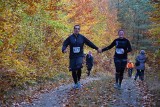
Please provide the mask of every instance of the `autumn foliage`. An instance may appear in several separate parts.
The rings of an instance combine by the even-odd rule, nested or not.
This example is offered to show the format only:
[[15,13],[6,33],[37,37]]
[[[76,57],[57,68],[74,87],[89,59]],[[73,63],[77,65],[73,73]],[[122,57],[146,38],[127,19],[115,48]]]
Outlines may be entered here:
[[[38,84],[55,78],[58,74],[63,73],[61,72],[70,74],[68,71],[68,54],[62,54],[61,49],[62,43],[73,31],[73,26],[78,23],[81,27],[81,33],[89,39],[97,46],[101,48],[108,45],[115,39],[117,35],[117,31],[120,27],[125,28],[129,38],[133,38],[134,41],[130,41],[136,46],[140,48],[150,49],[149,47],[151,47],[154,50],[156,46],[158,46],[159,46],[160,36],[160,29],[159,24],[160,16],[160,7],[159,0],[151,0],[149,3],[144,0],[142,2],[138,1],[126,2],[122,2],[123,0],[113,1],[115,0],[0,0],[0,73],[0,99],[4,105],[6,103],[6,99],[12,98],[13,94],[12,92],[18,89],[22,90],[27,88],[29,86],[34,86]],[[113,54],[113,50],[108,51],[101,54],[97,54],[96,51],[91,49],[86,46],[84,52],[86,53],[91,50],[95,59],[93,73],[103,72],[108,73],[108,72],[113,73],[113,62],[112,58]],[[148,53],[150,60],[155,60],[150,63],[149,61],[150,65],[155,65],[156,71],[159,67],[159,64],[160,52],[158,48],[157,51],[152,53]],[[117,5],[112,7],[111,2],[118,2],[118,6],[122,6],[117,9]],[[156,43],[150,42],[147,37],[149,37],[157,42]],[[152,25],[151,28],[148,32],[148,29],[151,21]],[[152,12],[149,5],[155,8]],[[145,42],[150,43],[148,48],[146,45]],[[152,43],[155,45],[154,49],[151,46]],[[140,11],[142,7],[144,12]],[[121,14],[117,13],[118,9]],[[129,13],[132,15],[124,15]],[[150,15],[150,19],[148,19],[148,15]],[[136,11],[137,8],[139,11]]]
[[[62,43],[65,38],[72,33],[73,28],[74,24],[80,24],[82,29],[81,32],[83,34],[97,45],[97,46],[102,47],[106,46],[117,35],[116,31],[118,26],[116,19],[116,11],[110,12],[107,4],[108,0],[102,0],[100,3],[96,0],[90,1],[92,0],[11,0],[0,0],[0,73],[0,85],[1,83],[0,92],[0,99],[4,98],[4,95],[9,95],[8,92],[15,89],[23,89],[27,85],[32,85],[40,83],[38,82],[43,82],[49,78],[53,78],[61,72],[68,72],[68,54],[62,54],[61,49]],[[105,62],[105,58],[100,62],[97,58],[94,63],[101,62]],[[107,58],[105,53],[101,56],[97,56],[98,58],[105,57]],[[86,48],[86,52],[91,48]]]

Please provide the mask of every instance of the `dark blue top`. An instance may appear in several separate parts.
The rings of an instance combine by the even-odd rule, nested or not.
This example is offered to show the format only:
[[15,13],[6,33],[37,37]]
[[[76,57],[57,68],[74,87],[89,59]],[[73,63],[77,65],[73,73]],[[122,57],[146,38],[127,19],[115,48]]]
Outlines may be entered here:
[[94,49],[98,50],[98,47],[96,46],[89,40],[85,37],[83,35],[79,34],[76,36],[73,34],[69,36],[63,43],[62,52],[66,49],[69,44],[70,48],[70,54],[69,58],[83,57],[84,55],[83,51],[84,53],[83,45],[84,47],[84,43],[85,44]]
[[86,60],[86,65],[91,66],[92,68],[93,64],[93,56],[88,54],[87,53]]
[[116,39],[108,46],[102,49],[102,53],[103,52],[112,48],[115,46],[116,49],[115,50],[114,58],[123,59],[127,59],[127,53],[132,51],[132,50],[129,40],[125,38],[121,39],[122,38],[118,38]]

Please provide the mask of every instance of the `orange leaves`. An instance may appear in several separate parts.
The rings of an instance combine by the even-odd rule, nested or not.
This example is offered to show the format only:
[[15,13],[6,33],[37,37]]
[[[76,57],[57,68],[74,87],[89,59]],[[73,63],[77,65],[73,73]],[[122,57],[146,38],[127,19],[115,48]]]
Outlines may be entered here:
[[22,2],[26,3],[30,5],[35,2],[36,3],[40,3],[42,1],[40,0],[19,0]]
[[1,22],[6,22],[5,17],[4,19],[1,15],[0,17],[0,22],[3,23]]
[[51,10],[49,11],[53,10],[51,11],[59,10],[58,6],[57,5],[57,4],[59,0],[51,0],[48,4],[48,6],[46,10]]
[[79,0],[81,1],[75,0],[77,1],[74,1],[72,6],[70,10],[69,11],[68,16],[71,16],[69,18],[73,20],[71,21],[75,21],[77,23],[81,23],[82,24],[86,22],[87,21],[89,20],[86,18],[90,17],[90,15],[93,9],[92,3],[90,1],[86,0]]
[[33,4],[31,5],[30,5],[26,8],[28,9],[23,10],[29,15],[32,15],[36,13],[38,11],[36,9],[38,8]]
[[24,12],[29,15],[33,15],[37,13],[37,6],[40,2],[41,4],[41,0],[19,0],[22,2],[27,4],[28,6],[25,10],[24,8]]

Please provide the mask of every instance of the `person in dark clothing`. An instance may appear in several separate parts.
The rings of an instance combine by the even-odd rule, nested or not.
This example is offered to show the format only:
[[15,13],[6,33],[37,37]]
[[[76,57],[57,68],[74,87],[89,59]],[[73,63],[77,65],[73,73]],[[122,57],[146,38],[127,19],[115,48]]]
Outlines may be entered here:
[[88,70],[87,74],[89,77],[90,73],[91,69],[92,69],[93,63],[93,59],[92,52],[90,50],[89,52],[86,56],[86,60],[87,72]]
[[136,74],[134,80],[136,80],[139,75],[140,80],[143,81],[144,80],[144,76],[145,64],[147,57],[146,59],[145,51],[143,50],[141,50],[139,55],[136,57],[136,61],[139,61],[139,65],[136,66],[137,73]]
[[63,43],[62,50],[63,53],[66,53],[67,52],[66,49],[68,46],[69,44],[70,48],[70,52],[69,59],[70,59],[69,64],[69,70],[72,71],[72,75],[74,82],[75,83],[74,88],[80,88],[81,86],[80,82],[81,74],[82,71],[81,71],[83,60],[84,54],[83,50],[85,49],[83,49],[84,45],[85,44],[94,49],[98,51],[99,51],[98,47],[96,46],[89,40],[84,36],[80,34],[79,35],[80,30],[80,26],[79,25],[75,25],[74,28],[74,33],[67,38]]
[[118,33],[119,37],[113,41],[110,45],[102,49],[101,52],[103,52],[112,48],[115,46],[115,48],[114,61],[116,70],[115,77],[116,83],[114,85],[115,88],[120,89],[121,89],[121,85],[123,78],[124,71],[127,63],[127,53],[131,52],[132,50],[129,40],[124,37],[124,30],[119,30]]

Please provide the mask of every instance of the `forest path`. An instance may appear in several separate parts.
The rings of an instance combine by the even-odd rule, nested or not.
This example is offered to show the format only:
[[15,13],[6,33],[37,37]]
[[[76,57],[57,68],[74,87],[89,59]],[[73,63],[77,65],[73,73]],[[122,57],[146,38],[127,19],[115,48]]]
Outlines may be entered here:
[[[104,79],[106,77],[101,78],[97,77],[88,77],[86,78],[81,80],[82,88],[80,89],[73,89],[73,84],[66,84],[58,87],[58,88],[51,90],[48,92],[40,95],[38,99],[37,99],[31,103],[28,104],[24,103],[20,105],[23,107],[73,107],[78,106],[93,107],[97,106],[98,107],[124,107],[145,107],[151,105],[151,95],[146,91],[144,83],[143,83],[139,80],[135,81],[133,78],[129,78],[127,77],[123,80],[122,87],[120,90],[113,88],[114,80],[114,78]],[[94,99],[97,98],[96,100]]]
[[[58,87],[58,88],[51,90],[48,92],[40,95],[39,98],[32,102],[33,103],[26,104],[24,102],[21,102],[25,104],[22,104],[20,105],[23,107],[61,107],[63,106],[63,102],[64,104],[68,98],[68,94],[72,89],[73,91],[73,84],[67,84],[63,85]],[[83,85],[94,80],[99,80],[99,78],[95,77],[89,77],[85,79],[82,79],[81,82],[83,88]]]

